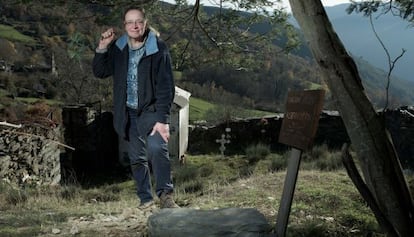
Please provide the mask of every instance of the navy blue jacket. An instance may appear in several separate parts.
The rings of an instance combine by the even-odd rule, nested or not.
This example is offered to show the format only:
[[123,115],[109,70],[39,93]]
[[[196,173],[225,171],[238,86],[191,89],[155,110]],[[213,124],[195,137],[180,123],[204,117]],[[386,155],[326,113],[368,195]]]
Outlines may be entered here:
[[[145,42],[145,52],[138,65],[138,109],[137,113],[142,120],[137,123],[142,128],[142,132],[149,133],[153,126],[156,122],[169,123],[171,105],[174,99],[175,89],[172,72],[170,55],[166,44],[157,37],[154,32],[150,31]],[[106,52],[102,53],[96,52],[93,61],[93,72],[96,77],[103,78],[113,76],[113,101],[114,127],[117,133],[122,137],[127,138],[126,133],[127,115],[126,110],[127,78],[129,54],[128,35],[123,35],[110,46]]]

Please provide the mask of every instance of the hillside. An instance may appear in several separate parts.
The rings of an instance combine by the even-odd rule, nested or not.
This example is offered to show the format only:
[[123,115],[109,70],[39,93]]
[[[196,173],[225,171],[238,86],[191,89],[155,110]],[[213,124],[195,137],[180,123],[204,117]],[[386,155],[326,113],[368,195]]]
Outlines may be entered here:
[[[384,50],[376,38],[371,28],[369,18],[365,17],[361,14],[352,13],[347,15],[346,9],[349,4],[341,4],[333,7],[326,7],[327,13],[336,31],[347,49],[356,57],[360,57],[376,67],[387,70],[388,66]],[[414,60],[414,44],[412,43],[414,39],[414,29],[408,22],[397,16],[390,14],[379,15],[379,13],[374,15],[373,19],[373,23],[376,31],[386,47],[390,54],[392,59],[400,55],[403,49],[407,51],[400,60],[399,59],[394,71],[395,76],[405,80],[414,81],[412,63]]]
[[[371,26],[369,18],[357,13],[348,14],[346,10],[350,4],[340,4],[330,7],[324,7],[335,30],[342,42],[351,54],[358,58],[364,59],[375,67],[388,71],[388,65],[386,53],[380,43],[376,38]],[[390,14],[386,14],[380,15],[379,13],[373,16],[373,24],[376,31],[386,47],[392,59],[400,55],[403,49],[406,51],[403,57],[399,59],[397,64],[393,71],[393,75],[403,80],[414,81],[412,63],[414,60],[414,46],[412,42],[414,39],[414,30],[411,24],[400,17]],[[299,28],[299,25],[293,17],[289,19],[295,27]],[[304,57],[308,56],[308,53],[298,52],[298,54]]]
[[[51,3],[25,5],[16,4],[4,4],[0,9],[1,17],[0,22],[0,88],[7,90],[10,97],[42,97],[59,100],[65,103],[86,103],[100,101],[104,107],[110,108],[111,100],[110,81],[95,80],[90,69],[90,64],[97,37],[102,28],[114,14],[109,8],[95,3],[74,9],[67,7],[62,3],[55,5]],[[185,67],[180,67],[176,81],[177,85],[191,92],[193,98],[197,97],[214,103],[260,110],[275,111],[282,111],[288,90],[326,88],[315,63],[309,60],[308,53],[305,47],[295,53],[299,55],[278,53],[281,45],[275,45],[263,48],[259,45],[254,47],[264,49],[254,54],[236,56],[238,60],[244,61],[251,66],[236,68],[218,63],[214,59],[199,61],[204,55],[195,55],[204,46],[198,41],[192,41],[191,48],[192,55],[187,56],[193,60]],[[374,105],[380,108],[384,104],[385,84],[385,72],[372,66],[366,61],[357,59],[366,90]],[[154,28],[162,30],[165,39],[171,50],[173,60],[179,61],[183,38],[187,37],[184,31],[172,33],[180,28],[168,27],[175,19],[161,16],[152,16]],[[391,85],[391,106],[396,107],[408,104],[414,104],[414,83],[393,78]],[[269,24],[258,24],[251,32],[262,32]],[[326,109],[335,109],[328,92]],[[67,17],[72,15],[75,10],[77,18]],[[162,10],[172,6],[163,4]],[[300,57],[300,52],[305,52],[305,58]],[[275,44],[284,41],[283,37]]]
[[[385,100],[387,81],[388,66],[384,66],[386,58],[386,56],[382,48],[375,47],[374,41],[379,45],[374,38],[370,27],[367,23],[368,19],[359,14],[347,15],[345,10],[348,4],[343,4],[332,7],[327,7],[326,9],[330,17],[335,28],[349,50],[357,65],[367,94],[376,108],[382,108],[386,104]],[[389,106],[394,108],[403,105],[410,105],[414,103],[414,81],[407,80],[407,76],[412,74],[411,58],[413,54],[414,50],[411,38],[413,35],[412,30],[405,27],[408,23],[402,19],[394,16],[384,16],[381,20],[375,23],[381,34],[385,36],[385,41],[390,48],[391,55],[395,56],[396,50],[402,50],[398,47],[404,46],[407,51],[403,58],[399,60],[392,72],[390,83],[390,87]],[[286,59],[283,55],[274,56],[282,58],[281,60],[275,59],[276,63],[273,67],[285,68],[283,71],[274,71],[270,73],[273,77],[277,77],[282,74],[296,67],[296,63],[300,64],[302,68],[312,73],[307,76],[299,73],[299,80],[286,86],[285,89],[313,89],[323,87],[325,88],[319,74],[312,74],[316,71],[317,66],[312,63],[308,64],[312,61],[309,49],[299,29],[297,29],[299,37],[302,42],[298,49],[293,50],[291,55]],[[270,30],[272,27],[269,23],[265,22],[255,25],[249,30],[262,34]],[[234,86],[224,82],[229,80],[222,77],[214,82],[222,87],[226,90],[234,92]],[[278,90],[272,86],[261,81],[260,83],[265,84],[259,95],[252,96],[255,98],[261,98],[271,88]],[[284,45],[286,41],[286,34],[273,43],[278,46]],[[211,7],[205,7],[210,15],[217,11],[217,8]],[[324,103],[329,108],[335,108],[329,104],[329,100]],[[250,87],[254,86],[256,81],[252,79]],[[352,44],[347,44],[348,39],[353,39]],[[278,80],[274,80],[274,85],[278,84]],[[396,35],[402,36],[402,38],[394,37]],[[362,45],[360,45],[364,42],[370,42]],[[201,78],[206,72],[202,72]],[[389,39],[393,39],[393,41],[388,42]],[[312,79],[314,75],[317,79]],[[279,84],[279,88],[284,86]],[[311,66],[310,70],[307,66]]]

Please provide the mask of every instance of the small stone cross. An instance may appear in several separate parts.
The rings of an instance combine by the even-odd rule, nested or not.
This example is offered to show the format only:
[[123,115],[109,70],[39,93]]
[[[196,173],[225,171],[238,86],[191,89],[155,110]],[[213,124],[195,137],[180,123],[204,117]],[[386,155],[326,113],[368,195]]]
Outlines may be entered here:
[[226,148],[225,145],[226,144],[230,143],[230,140],[226,139],[226,135],[224,134],[222,134],[221,137],[221,139],[216,139],[216,143],[220,143],[221,145],[219,149],[221,153],[221,156],[224,157],[224,152]]

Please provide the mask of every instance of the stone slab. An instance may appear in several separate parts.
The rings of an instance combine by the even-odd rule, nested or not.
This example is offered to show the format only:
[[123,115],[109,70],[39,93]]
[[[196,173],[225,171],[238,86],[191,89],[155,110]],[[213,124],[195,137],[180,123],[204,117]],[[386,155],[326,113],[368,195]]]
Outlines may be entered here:
[[169,237],[173,236],[186,237],[258,237],[270,237],[271,226],[260,212],[253,208],[226,208],[210,210],[199,210],[187,208],[175,208],[173,209],[161,209],[149,217],[148,222],[148,231],[150,237]]

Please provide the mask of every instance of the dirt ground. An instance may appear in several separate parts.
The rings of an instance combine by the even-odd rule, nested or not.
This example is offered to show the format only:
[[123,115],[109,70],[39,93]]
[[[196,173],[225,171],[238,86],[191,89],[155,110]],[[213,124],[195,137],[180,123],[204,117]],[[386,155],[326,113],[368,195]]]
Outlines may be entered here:
[[67,222],[60,226],[53,227],[53,226],[44,227],[42,236],[85,236],[126,237],[132,236],[137,237],[147,237],[147,223],[148,217],[159,209],[155,208],[143,211],[137,208],[124,209],[123,213],[116,215],[97,214],[92,216],[75,218],[70,218]]

